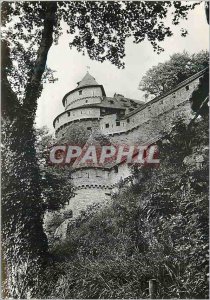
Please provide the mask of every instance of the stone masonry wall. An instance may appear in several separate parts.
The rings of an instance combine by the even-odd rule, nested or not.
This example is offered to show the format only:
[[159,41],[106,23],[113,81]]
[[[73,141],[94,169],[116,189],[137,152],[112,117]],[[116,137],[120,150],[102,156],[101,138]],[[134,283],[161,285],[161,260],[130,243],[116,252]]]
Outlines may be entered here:
[[[128,132],[130,135],[130,131],[148,122],[152,123],[153,119],[159,119],[159,115],[160,116],[164,115],[164,118],[167,118],[167,114],[168,115],[172,116],[174,120],[177,117],[171,115],[171,110],[176,111],[178,107],[186,102],[190,105],[189,100],[190,96],[199,83],[199,77],[198,77],[186,85],[182,86],[172,93],[162,98],[157,99],[157,101],[147,103],[141,110],[141,108],[127,115],[119,120],[120,125],[116,123],[117,120],[115,115],[108,116],[100,121],[100,127],[102,132],[109,135],[118,133],[121,134],[124,132]],[[106,128],[105,124],[109,124],[109,128]],[[167,122],[165,119],[165,125]],[[171,118],[170,121],[171,124]]]
[[[192,119],[192,113],[189,99],[192,93],[199,83],[199,76],[196,76],[185,83],[180,84],[174,91],[165,96],[154,99],[133,112],[118,120],[116,114],[108,115],[100,118],[100,108],[79,108],[70,112],[75,114],[70,116],[67,111],[59,116],[59,121],[55,125],[55,130],[64,124],[71,125],[69,122],[73,121],[73,117],[82,121],[85,125],[92,124],[93,120],[97,121],[95,128],[100,128],[102,134],[108,135],[110,140],[114,144],[151,144],[161,137],[161,134],[169,129],[172,124],[180,115],[185,116],[187,120]],[[110,169],[110,171],[101,169],[85,169],[75,170],[72,174],[73,183],[75,187],[75,197],[71,198],[69,203],[63,210],[67,210],[72,209],[73,213],[73,217],[76,217],[91,204],[98,203],[104,203],[111,198],[111,191],[113,187],[132,174],[129,168],[126,164],[122,164],[115,168]],[[69,95],[65,104],[67,106],[78,98],[78,90],[74,93]],[[86,91],[88,96],[97,96],[96,93],[100,96],[102,96],[100,87],[93,91],[91,88]],[[64,128],[59,133],[59,135],[63,134]]]
[[76,120],[91,119],[101,118],[100,117],[100,108],[96,108],[90,107],[84,108],[84,107],[82,108],[74,109],[70,111],[66,111],[60,115],[55,119],[55,129],[56,131],[61,127],[70,122],[72,122]]
[[[80,103],[84,102],[84,104],[87,103],[101,103],[102,93],[101,87],[82,87],[74,92],[73,92],[67,96],[64,105],[65,103],[65,109],[73,108],[78,106],[83,105]],[[82,91],[82,94],[80,94],[80,91]],[[93,100],[94,101],[90,102],[89,101]],[[85,102],[86,99],[88,102]],[[83,100],[85,101],[82,101]]]
[[75,195],[66,206],[64,210],[69,210],[70,208],[73,212],[73,218],[74,218],[78,217],[81,212],[82,211],[86,210],[88,206],[90,206],[93,204],[104,204],[111,199],[111,191],[109,188],[105,188],[89,187],[87,188],[83,187],[85,188],[76,189],[75,191]]
[[68,137],[68,132],[71,132],[71,130],[75,130],[75,126],[76,128],[77,124],[82,125],[85,131],[87,131],[87,135],[94,131],[98,131],[100,127],[99,119],[95,119],[92,118],[88,119],[83,119],[81,123],[81,120],[75,120],[74,122],[66,123],[66,125],[65,125],[57,131],[56,136],[58,138],[63,136]]

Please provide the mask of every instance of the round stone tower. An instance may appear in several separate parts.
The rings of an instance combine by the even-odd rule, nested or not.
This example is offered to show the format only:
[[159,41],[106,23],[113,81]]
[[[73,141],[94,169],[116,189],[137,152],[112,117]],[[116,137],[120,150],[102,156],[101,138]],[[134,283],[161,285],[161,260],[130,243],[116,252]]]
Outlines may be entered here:
[[[73,131],[77,135],[77,123],[82,126],[87,134],[87,140],[83,140],[84,144],[89,143],[97,143],[92,137],[95,133],[100,135],[100,120],[102,117],[102,108],[104,100],[106,96],[103,86],[97,83],[94,77],[87,72],[83,79],[77,83],[77,87],[66,94],[63,98],[63,104],[65,108],[64,112],[60,114],[54,119],[53,124],[55,128],[55,133],[58,140],[64,136],[66,143],[70,143],[70,135]],[[60,211],[72,210],[73,214],[73,217],[77,217],[81,211],[86,209],[90,205],[97,203],[103,203],[110,199],[110,193],[111,189],[109,181],[108,171],[101,168],[97,168],[93,166],[79,166],[75,161],[71,171],[71,177],[75,195],[65,207]]]
[[87,72],[83,79],[77,83],[77,87],[73,90],[67,93],[64,97],[62,102],[65,108],[65,111],[57,116],[54,120],[53,123],[55,129],[55,133],[57,137],[61,137],[68,126],[70,126],[73,122],[84,121],[90,121],[83,123],[87,123],[87,129],[92,127],[90,125],[92,121],[96,121],[96,125],[94,122],[95,127],[98,122],[98,127],[99,129],[100,107],[96,104],[100,104],[106,95],[103,86],[98,84],[93,76],[92,76]]

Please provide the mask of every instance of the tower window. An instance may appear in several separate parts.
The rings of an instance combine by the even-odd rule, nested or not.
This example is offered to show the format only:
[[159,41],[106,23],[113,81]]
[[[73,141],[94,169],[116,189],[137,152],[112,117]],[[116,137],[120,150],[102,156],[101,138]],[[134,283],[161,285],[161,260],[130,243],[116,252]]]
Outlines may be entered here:
[[70,112],[68,112],[68,118],[70,116]]
[[104,127],[109,128],[109,124],[108,123],[104,125],[106,126]]
[[116,121],[116,126],[120,126],[120,121]]
[[93,128],[91,127],[87,127],[87,130],[91,130]]
[[130,123],[130,119],[128,117],[127,122],[128,123]]
[[114,172],[117,173],[118,173],[118,166],[114,166]]
[[79,93],[79,95],[82,95],[82,90],[80,90]]
[[88,103],[88,100],[86,100],[85,103]]
[[189,90],[189,86],[187,84],[186,88],[187,92]]

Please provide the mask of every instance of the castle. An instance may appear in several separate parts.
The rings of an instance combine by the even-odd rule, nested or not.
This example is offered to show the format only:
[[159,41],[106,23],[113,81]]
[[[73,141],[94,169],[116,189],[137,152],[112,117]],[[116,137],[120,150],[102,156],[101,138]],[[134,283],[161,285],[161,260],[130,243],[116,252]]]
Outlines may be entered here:
[[[127,144],[138,143],[142,145],[146,145],[154,143],[160,138],[163,131],[168,131],[176,119],[180,115],[188,121],[192,118],[192,114],[191,105],[189,100],[192,93],[197,87],[200,79],[203,75],[205,71],[201,71],[184,81],[168,92],[155,98],[147,103],[127,98],[122,95],[116,94],[112,97],[107,97],[103,85],[97,83],[94,77],[87,73],[82,80],[78,83],[76,88],[65,95],[63,99],[63,104],[65,108],[64,112],[58,115],[53,122],[56,137],[59,138],[65,135],[67,130],[71,130],[71,126],[78,123],[83,124],[86,131],[90,133],[90,137],[87,143],[94,142],[94,132],[99,132],[103,135],[108,137],[111,143],[118,143]],[[112,194],[116,191],[119,183],[132,175],[129,166],[125,163],[106,165],[102,167],[88,166],[83,166],[76,163],[71,174],[72,181],[75,188],[75,195],[64,209],[73,210],[73,217],[77,217],[81,211],[86,209],[90,205],[96,203],[104,203],[110,199]]]

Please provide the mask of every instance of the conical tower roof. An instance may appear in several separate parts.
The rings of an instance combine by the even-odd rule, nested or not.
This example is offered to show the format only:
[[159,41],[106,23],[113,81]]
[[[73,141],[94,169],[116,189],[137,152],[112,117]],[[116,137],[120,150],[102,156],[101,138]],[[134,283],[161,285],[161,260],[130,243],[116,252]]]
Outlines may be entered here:
[[90,86],[94,85],[98,85],[98,84],[93,76],[89,74],[89,73],[88,71],[81,81],[77,83],[78,85],[78,87]]

